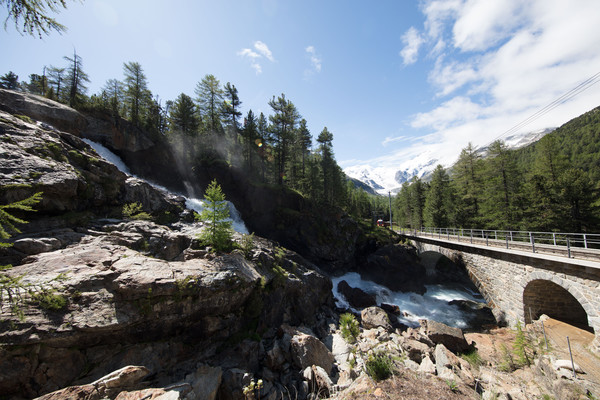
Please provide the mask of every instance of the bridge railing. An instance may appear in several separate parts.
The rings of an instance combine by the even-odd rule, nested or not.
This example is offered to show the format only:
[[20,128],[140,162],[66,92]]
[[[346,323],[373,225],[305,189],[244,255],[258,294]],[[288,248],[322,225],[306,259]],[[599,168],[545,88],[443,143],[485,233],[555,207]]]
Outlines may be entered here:
[[544,253],[554,253],[565,255],[570,258],[579,257],[583,254],[596,253],[600,258],[600,234],[580,233],[540,232],[501,230],[493,230],[453,228],[422,227],[421,229],[399,228],[397,232],[409,235],[429,237],[478,244],[484,244],[488,246],[512,248]]

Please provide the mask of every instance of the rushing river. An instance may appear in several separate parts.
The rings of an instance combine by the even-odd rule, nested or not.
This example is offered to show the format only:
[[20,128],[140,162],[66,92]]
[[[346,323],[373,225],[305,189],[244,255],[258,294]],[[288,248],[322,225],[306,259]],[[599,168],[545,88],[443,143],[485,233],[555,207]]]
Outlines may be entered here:
[[[351,287],[359,288],[368,293],[375,296],[378,304],[385,303],[395,305],[405,314],[398,317],[399,321],[409,326],[415,327],[419,325],[418,320],[423,319],[434,320],[445,324],[463,329],[469,327],[467,316],[458,306],[447,304],[453,300],[466,300],[485,303],[480,294],[459,285],[426,285],[427,292],[422,295],[409,292],[399,292],[393,291],[384,286],[367,280],[363,280],[359,274],[354,271],[338,277],[332,278],[334,296],[338,307],[352,309],[344,297],[337,291],[337,284],[344,279]],[[358,310],[353,309],[356,313]]]
[[[143,179],[132,174],[126,164],[122,160],[121,158],[104,146],[87,138],[82,140],[89,145],[103,158],[107,161],[115,165],[120,171],[144,181],[159,190],[177,195],[185,198],[186,207],[200,213],[204,207],[204,203],[202,199],[188,197],[179,193],[175,193],[160,185]],[[248,234],[249,232],[239,212],[231,202],[228,203],[233,230],[243,234]]]

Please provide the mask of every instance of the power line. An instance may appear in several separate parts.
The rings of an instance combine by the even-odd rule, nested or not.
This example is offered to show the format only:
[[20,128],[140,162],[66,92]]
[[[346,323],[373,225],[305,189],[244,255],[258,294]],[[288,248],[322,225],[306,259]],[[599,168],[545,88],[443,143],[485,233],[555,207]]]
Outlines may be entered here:
[[498,136],[490,142],[483,147],[485,147],[497,140],[503,137],[516,132],[554,109],[560,105],[570,100],[600,81],[600,72],[597,73],[562,95],[544,107]]

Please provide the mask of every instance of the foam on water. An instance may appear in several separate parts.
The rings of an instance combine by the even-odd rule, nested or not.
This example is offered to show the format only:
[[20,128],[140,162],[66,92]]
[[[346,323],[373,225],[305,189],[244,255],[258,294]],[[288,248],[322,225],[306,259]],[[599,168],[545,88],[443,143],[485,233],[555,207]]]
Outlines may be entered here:
[[[83,141],[92,147],[102,158],[116,166],[120,171],[144,181],[159,190],[177,195],[185,198],[186,207],[199,213],[202,211],[204,204],[202,200],[197,198],[190,198],[179,193],[175,193],[160,185],[141,178],[131,173],[129,169],[122,159],[107,148],[101,144],[88,139],[83,139]],[[229,207],[230,219],[232,222],[232,228],[236,231],[243,234],[248,234],[249,232],[239,212],[231,202],[227,202]]]
[[401,312],[406,312],[407,316],[398,316],[399,321],[409,326],[415,327],[419,326],[418,319],[425,319],[438,321],[450,326],[466,329],[468,324],[463,312],[455,305],[447,304],[453,300],[467,300],[483,302],[480,296],[465,289],[440,285],[426,285],[426,293],[422,295],[409,292],[396,292],[374,282],[362,279],[358,273],[351,272],[339,277],[332,278],[334,299],[335,298],[337,307],[350,309],[357,313],[358,310],[351,308],[344,296],[340,294],[337,288],[339,282],[344,280],[352,287],[359,288],[375,297],[378,304],[384,303],[396,305],[400,308]]

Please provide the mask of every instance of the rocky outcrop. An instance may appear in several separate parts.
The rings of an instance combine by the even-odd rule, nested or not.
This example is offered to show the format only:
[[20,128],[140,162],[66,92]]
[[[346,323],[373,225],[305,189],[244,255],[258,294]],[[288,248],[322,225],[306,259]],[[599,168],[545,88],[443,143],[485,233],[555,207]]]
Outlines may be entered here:
[[413,247],[398,244],[394,245],[388,245],[380,248],[368,256],[365,263],[360,265],[358,269],[363,279],[370,280],[385,286],[395,291],[410,292],[421,294],[425,293],[426,270],[420,265],[416,251]]
[[[148,213],[169,213],[177,219],[178,214],[184,209],[183,199],[161,192],[144,182],[128,177],[113,165],[105,161],[96,154],[94,150],[76,136],[37,124],[22,120],[12,115],[0,111],[0,130],[2,134],[0,162],[0,203],[5,204],[26,198],[36,192],[43,192],[42,200],[36,207],[38,212],[29,216],[30,224],[23,227],[24,231],[37,231],[51,227],[63,227],[69,225],[69,219],[74,219],[74,225],[81,225],[79,219],[85,213],[92,213],[98,215],[120,215],[123,204],[130,202],[140,202]],[[52,218],[62,214],[62,218]]]
[[363,308],[373,306],[377,304],[375,297],[365,292],[359,288],[354,288],[349,285],[345,280],[341,280],[338,284],[337,290],[341,293],[351,306],[357,308]]
[[[80,381],[89,381],[118,367],[121,359],[144,366],[155,373],[178,365],[186,359],[201,359],[217,342],[231,349],[209,360],[245,366],[252,371],[259,367],[260,352],[245,354],[227,342],[238,336],[263,333],[283,322],[291,324],[316,324],[319,309],[331,301],[331,283],[314,266],[295,254],[275,247],[273,243],[257,238],[249,260],[239,252],[217,256],[201,248],[193,237],[147,221],[91,225],[78,241],[65,248],[29,256],[7,273],[12,277],[22,277],[22,284],[46,296],[46,303],[39,297],[22,293],[23,300],[17,304],[18,313],[6,305],[2,306],[0,370],[11,372],[0,374],[0,391],[7,394],[38,395]],[[312,340],[298,340],[299,344],[291,346],[297,360],[310,360],[321,351],[301,350],[319,341],[311,336]],[[189,346],[190,356],[163,357],[159,354],[183,351],[182,346]],[[323,368],[331,369],[331,364],[324,363]],[[163,373],[162,379],[175,376]]]

